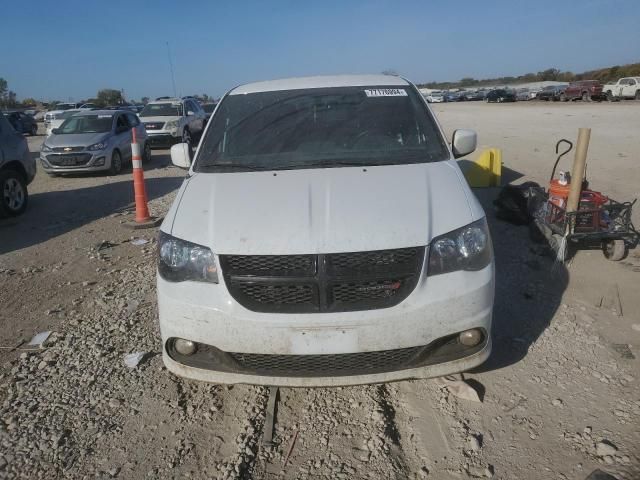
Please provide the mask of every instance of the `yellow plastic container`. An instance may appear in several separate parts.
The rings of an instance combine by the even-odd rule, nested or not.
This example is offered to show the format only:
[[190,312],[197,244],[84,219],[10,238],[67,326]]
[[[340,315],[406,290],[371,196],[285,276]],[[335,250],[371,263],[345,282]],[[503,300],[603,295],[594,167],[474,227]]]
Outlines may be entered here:
[[466,159],[459,161],[459,165],[466,179],[470,186],[475,188],[486,187],[499,187],[501,182],[502,160],[501,150],[497,148],[490,148],[481,153],[475,161],[468,160]]

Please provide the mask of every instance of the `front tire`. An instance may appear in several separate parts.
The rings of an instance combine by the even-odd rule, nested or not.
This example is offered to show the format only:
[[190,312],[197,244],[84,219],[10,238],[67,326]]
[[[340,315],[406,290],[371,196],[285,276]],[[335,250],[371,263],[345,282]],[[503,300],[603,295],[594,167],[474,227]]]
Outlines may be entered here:
[[603,253],[606,258],[611,261],[619,261],[626,257],[627,252],[627,248],[624,240],[620,239],[615,239],[611,240],[602,242],[602,247]]
[[0,172],[0,217],[11,217],[20,215],[26,210],[28,202],[28,193],[26,183],[22,175],[17,170],[6,170]]
[[142,159],[145,162],[149,162],[151,159],[151,147],[149,143],[150,142],[145,142],[144,147]]
[[186,127],[183,131],[182,136],[182,143],[186,143],[188,146],[188,150],[190,159],[194,158],[193,157],[193,146],[191,132]]
[[118,150],[114,150],[112,154],[111,163],[109,170],[110,175],[115,175],[119,174],[122,170],[122,157],[119,151]]

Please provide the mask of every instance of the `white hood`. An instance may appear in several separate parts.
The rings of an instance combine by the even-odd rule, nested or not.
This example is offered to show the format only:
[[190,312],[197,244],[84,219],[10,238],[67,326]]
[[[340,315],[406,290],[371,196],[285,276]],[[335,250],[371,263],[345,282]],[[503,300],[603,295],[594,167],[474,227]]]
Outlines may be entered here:
[[196,173],[186,181],[161,228],[176,237],[209,247],[217,254],[307,254],[375,250],[427,245],[432,238],[465,225],[483,216],[483,211],[469,189],[454,161],[436,163],[369,167],[349,167],[240,173]]

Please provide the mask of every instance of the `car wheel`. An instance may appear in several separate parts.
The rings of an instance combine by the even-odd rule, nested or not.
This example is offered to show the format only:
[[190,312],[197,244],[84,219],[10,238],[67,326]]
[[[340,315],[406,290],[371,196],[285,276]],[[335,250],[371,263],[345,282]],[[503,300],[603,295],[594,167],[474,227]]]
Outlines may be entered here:
[[624,240],[620,239],[614,239],[607,241],[603,241],[602,246],[603,253],[605,257],[609,260],[614,261],[620,261],[626,256],[627,252],[627,248]]
[[583,92],[581,98],[583,102],[587,102],[591,100],[591,99],[587,92]]
[[145,141],[143,155],[142,160],[145,162],[147,162],[151,160],[151,147],[149,143]]
[[28,201],[28,193],[26,184],[24,179],[20,172],[13,170],[0,171],[0,217],[10,217],[22,214],[26,209]]
[[31,132],[30,132],[32,136],[36,136],[38,133],[38,126],[37,124],[33,124],[31,128]]
[[116,175],[120,173],[122,170],[122,158],[120,153],[118,150],[114,150],[112,154],[111,160],[111,164],[109,169],[109,173],[112,175]]
[[194,157],[193,156],[193,152],[192,137],[190,132],[186,127],[183,131],[182,138],[182,143],[186,143],[188,145],[188,149],[190,158]]

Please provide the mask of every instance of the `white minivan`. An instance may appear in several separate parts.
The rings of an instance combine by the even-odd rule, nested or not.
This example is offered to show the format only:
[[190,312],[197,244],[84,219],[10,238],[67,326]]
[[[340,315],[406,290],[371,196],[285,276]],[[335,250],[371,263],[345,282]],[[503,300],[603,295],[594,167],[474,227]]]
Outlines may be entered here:
[[219,102],[192,161],[186,144],[171,147],[172,163],[189,170],[159,233],[157,289],[164,362],[171,373],[208,382],[292,386],[337,386],[440,376],[467,370],[484,362],[491,352],[491,326],[494,295],[494,266],[492,246],[484,212],[454,160],[475,150],[476,134],[468,130],[455,130],[450,146],[421,93],[409,82],[393,75],[301,77],[255,83],[234,88]]

